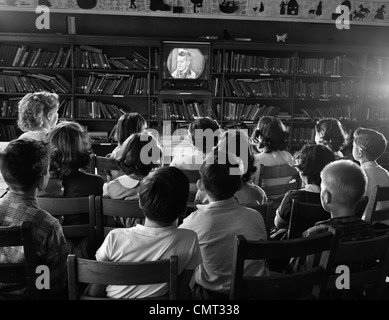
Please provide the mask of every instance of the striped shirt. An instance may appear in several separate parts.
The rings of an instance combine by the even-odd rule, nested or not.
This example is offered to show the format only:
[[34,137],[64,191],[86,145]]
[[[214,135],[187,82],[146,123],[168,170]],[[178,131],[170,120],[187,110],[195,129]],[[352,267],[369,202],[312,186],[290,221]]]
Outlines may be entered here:
[[[37,254],[39,263],[47,266],[50,271],[50,293],[55,294],[62,292],[65,287],[66,279],[66,262],[68,253],[65,238],[59,221],[47,212],[39,208],[35,197],[29,196],[19,195],[9,191],[4,197],[0,199],[0,226],[15,226],[20,225],[25,221],[31,222],[32,227],[33,239]],[[0,249],[0,263],[18,263],[24,261],[23,247],[5,247]],[[5,284],[0,284],[0,290],[6,286]]]

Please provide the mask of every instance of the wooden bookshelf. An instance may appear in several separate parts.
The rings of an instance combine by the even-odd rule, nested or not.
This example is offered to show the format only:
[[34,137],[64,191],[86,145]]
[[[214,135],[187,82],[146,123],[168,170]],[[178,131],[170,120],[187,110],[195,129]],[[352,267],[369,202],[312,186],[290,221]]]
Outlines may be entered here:
[[197,116],[209,116],[215,118],[224,128],[235,127],[254,127],[261,116],[268,115],[277,116],[288,126],[290,134],[290,146],[299,146],[312,140],[313,125],[319,118],[332,117],[340,119],[351,129],[361,125],[375,128],[389,126],[389,55],[384,47],[343,46],[339,45],[245,42],[212,39],[210,60],[212,85],[208,91],[193,91],[187,96],[178,92],[162,90],[160,71],[162,67],[161,52],[163,39],[120,36],[13,34],[0,34],[0,140],[7,141],[20,135],[16,125],[17,103],[27,92],[46,90],[57,92],[61,100],[59,115],[61,119],[71,119],[79,122],[91,131],[106,131],[110,137],[117,120],[123,112],[139,112],[147,119],[149,128],[161,129],[164,121],[172,121],[173,129],[184,127]]

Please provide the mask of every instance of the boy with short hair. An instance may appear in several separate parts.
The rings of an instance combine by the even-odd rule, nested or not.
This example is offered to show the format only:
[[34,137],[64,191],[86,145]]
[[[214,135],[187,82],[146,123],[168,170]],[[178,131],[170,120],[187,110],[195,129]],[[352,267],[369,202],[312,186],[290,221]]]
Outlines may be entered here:
[[[171,255],[178,255],[178,260],[179,286],[178,291],[179,299],[186,299],[190,297],[189,282],[193,274],[193,270],[202,262],[197,235],[192,230],[177,229],[178,218],[185,212],[189,189],[189,180],[182,171],[174,167],[163,167],[149,174],[140,182],[139,193],[139,204],[145,216],[145,221],[144,225],[139,224],[131,228],[118,228],[113,230],[108,234],[103,243],[96,253],[96,261],[129,262],[154,261],[165,259],[169,259]],[[109,285],[106,289],[106,296],[112,298],[136,298],[159,297],[167,293],[168,288],[167,284],[153,284],[151,285],[125,286]],[[90,292],[101,292],[101,288],[94,287]]]
[[349,160],[337,160],[325,166],[320,175],[322,180],[321,183],[321,192],[320,194],[322,207],[327,211],[331,213],[331,218],[325,221],[317,222],[314,227],[310,228],[304,232],[303,236],[306,237],[323,232],[327,231],[328,227],[332,227],[339,232],[339,241],[352,241],[373,238],[375,235],[374,230],[372,225],[355,216],[355,208],[361,200],[366,190],[367,179],[365,174],[361,168],[356,164]]
[[[377,164],[377,159],[379,159],[385,151],[387,146],[387,140],[383,134],[375,130],[359,127],[354,133],[353,149],[352,152],[354,159],[360,163],[361,167],[367,175],[367,187],[365,195],[369,196],[369,201],[371,201],[371,193],[374,185],[385,186],[389,186],[389,172],[381,166]],[[377,210],[389,208],[389,201],[382,201],[377,203]],[[366,210],[363,219],[369,218],[371,217],[366,217]]]
[[[195,270],[195,283],[192,293],[194,299],[201,300],[229,299],[230,279],[232,271],[232,261],[233,249],[236,245],[235,235],[243,235],[250,240],[266,240],[267,236],[264,222],[262,216],[258,211],[239,205],[234,195],[241,187],[241,174],[243,170],[242,164],[236,156],[219,152],[206,158],[200,170],[200,179],[197,184],[199,190],[206,192],[210,204],[202,205],[197,205],[198,210],[187,216],[179,227],[194,230],[197,234],[203,259],[203,263]],[[245,273],[250,275],[265,275],[268,271],[264,261],[251,261],[245,265]],[[241,168],[240,175],[235,171]]]
[[[58,220],[45,211],[39,208],[36,197],[38,190],[42,190],[46,187],[49,177],[50,152],[47,144],[42,141],[21,139],[11,141],[0,155],[0,169],[4,179],[9,188],[9,192],[0,200],[0,226],[15,226],[20,225],[25,221],[31,222],[33,239],[39,262],[50,269],[50,289],[44,292],[50,296],[62,294],[66,283],[66,261],[68,253],[66,243],[61,226]],[[0,262],[19,262],[24,260],[24,255],[22,247],[14,247],[11,252],[0,249]],[[8,291],[16,290],[21,288],[5,288],[5,284],[0,285],[0,290]]]

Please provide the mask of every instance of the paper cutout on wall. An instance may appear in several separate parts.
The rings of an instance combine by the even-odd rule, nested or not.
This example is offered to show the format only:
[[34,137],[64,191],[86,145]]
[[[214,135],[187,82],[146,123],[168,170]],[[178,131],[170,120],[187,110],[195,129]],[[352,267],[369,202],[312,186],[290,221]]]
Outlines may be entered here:
[[299,6],[296,0],[290,0],[287,5],[287,15],[298,15],[298,12]]
[[159,10],[162,11],[170,11],[170,6],[164,3],[163,0],[150,0],[150,10],[155,11]]
[[132,9],[136,9],[137,7],[135,1],[136,0],[131,0],[129,8]]
[[387,13],[384,11],[385,5],[381,5],[381,7],[376,10],[376,13],[374,17],[375,19],[384,20],[384,13]]
[[77,0],[77,5],[82,9],[92,9],[96,6],[97,2],[97,0]]
[[238,10],[239,6],[237,4],[236,5],[234,0],[230,1],[222,0],[224,1],[220,4],[219,5],[219,9],[224,13],[229,13],[227,14],[233,13]]

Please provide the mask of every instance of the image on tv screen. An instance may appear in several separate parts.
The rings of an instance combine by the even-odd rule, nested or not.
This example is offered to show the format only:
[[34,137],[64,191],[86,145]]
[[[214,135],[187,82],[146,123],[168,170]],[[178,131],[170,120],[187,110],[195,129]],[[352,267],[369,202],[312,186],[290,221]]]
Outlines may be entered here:
[[205,66],[205,59],[203,55],[199,49],[193,48],[173,48],[169,54],[167,59],[166,64],[170,77],[176,79],[198,79],[202,76]]

